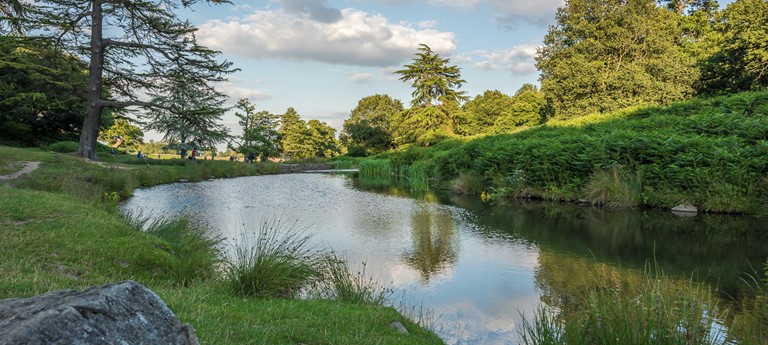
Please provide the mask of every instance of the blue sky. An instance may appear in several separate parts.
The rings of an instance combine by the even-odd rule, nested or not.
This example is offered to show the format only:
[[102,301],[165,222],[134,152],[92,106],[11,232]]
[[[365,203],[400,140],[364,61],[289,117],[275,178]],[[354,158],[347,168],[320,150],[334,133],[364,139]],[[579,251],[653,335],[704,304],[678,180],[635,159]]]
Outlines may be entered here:
[[[565,3],[561,0],[280,0],[244,1],[232,0],[233,5],[198,5],[178,15],[189,19],[198,29],[198,41],[207,47],[221,51],[223,58],[233,62],[240,71],[230,76],[230,81],[219,87],[233,99],[249,98],[259,109],[282,115],[288,107],[294,107],[304,119],[319,119],[340,130],[343,122],[360,99],[375,94],[387,94],[409,106],[412,90],[409,84],[399,81],[392,72],[411,62],[419,44],[424,43],[459,67],[466,82],[461,89],[473,97],[487,90],[498,90],[511,95],[524,83],[538,84],[538,73],[535,69],[533,57],[554,18],[556,9]],[[234,116],[230,113],[224,117],[225,124],[239,134]]]

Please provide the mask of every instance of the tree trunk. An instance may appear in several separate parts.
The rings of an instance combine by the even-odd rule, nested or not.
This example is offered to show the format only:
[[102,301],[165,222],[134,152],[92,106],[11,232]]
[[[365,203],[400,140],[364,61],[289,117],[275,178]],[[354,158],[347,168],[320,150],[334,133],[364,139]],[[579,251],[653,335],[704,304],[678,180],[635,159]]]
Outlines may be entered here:
[[80,140],[79,154],[85,158],[92,159],[96,159],[96,148],[102,109],[101,101],[101,97],[103,86],[102,76],[103,72],[103,62],[104,58],[102,24],[103,17],[102,10],[102,0],[93,0],[93,6],[91,16],[92,21],[91,42],[91,53],[89,71],[89,81],[87,97],[87,109],[82,128]]

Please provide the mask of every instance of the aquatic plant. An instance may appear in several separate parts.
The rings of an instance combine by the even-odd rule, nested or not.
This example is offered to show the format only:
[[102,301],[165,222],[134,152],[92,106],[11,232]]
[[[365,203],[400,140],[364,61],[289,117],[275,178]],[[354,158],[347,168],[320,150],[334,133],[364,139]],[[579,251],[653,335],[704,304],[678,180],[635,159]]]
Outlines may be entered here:
[[593,175],[585,187],[586,191],[586,199],[593,204],[600,205],[606,205],[612,207],[619,207],[630,208],[640,205],[642,189],[639,174],[630,172],[623,166],[619,164],[612,164],[606,169],[597,171]]
[[360,177],[365,178],[388,178],[393,176],[393,170],[389,160],[383,159],[373,159],[371,160],[364,160],[359,162],[359,171]]
[[411,165],[405,168],[403,174],[411,190],[416,191],[425,191],[429,189],[429,178],[427,170],[427,165],[423,162],[416,162]]

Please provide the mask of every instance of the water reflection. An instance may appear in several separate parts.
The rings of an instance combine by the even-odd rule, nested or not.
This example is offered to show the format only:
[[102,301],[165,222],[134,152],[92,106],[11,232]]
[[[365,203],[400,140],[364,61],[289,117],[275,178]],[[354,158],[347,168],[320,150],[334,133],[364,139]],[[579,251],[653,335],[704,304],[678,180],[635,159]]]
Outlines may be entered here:
[[696,279],[719,286],[723,296],[736,297],[749,293],[739,279],[753,267],[759,267],[768,255],[768,233],[764,221],[745,217],[701,216],[684,220],[666,212],[637,211],[625,212],[557,204],[525,203],[508,206],[484,204],[475,198],[463,198],[426,192],[414,195],[405,187],[386,181],[363,181],[345,176],[297,174],[290,175],[250,177],[194,183],[166,185],[140,190],[122,206],[124,210],[141,210],[149,216],[188,214],[203,220],[222,236],[237,240],[242,231],[275,217],[311,229],[317,242],[345,255],[353,265],[365,261],[370,271],[408,294],[408,299],[418,301],[437,314],[437,333],[450,344],[516,344],[521,314],[530,316],[541,303],[566,309],[583,291],[598,270],[620,278],[619,284],[637,284],[646,264],[655,262],[675,279],[687,279],[696,271]]
[[435,213],[426,207],[419,206],[413,209],[411,216],[412,249],[408,250],[403,256],[406,262],[420,272],[422,279],[427,282],[431,277],[452,266],[457,258],[458,244],[454,237],[455,231],[455,225],[450,213],[446,212]]

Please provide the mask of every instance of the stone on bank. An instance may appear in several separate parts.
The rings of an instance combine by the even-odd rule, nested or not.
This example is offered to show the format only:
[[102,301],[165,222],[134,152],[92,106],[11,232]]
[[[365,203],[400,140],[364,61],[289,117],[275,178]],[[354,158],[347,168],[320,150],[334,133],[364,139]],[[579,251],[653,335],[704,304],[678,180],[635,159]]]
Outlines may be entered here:
[[173,313],[155,293],[140,284],[129,280],[122,283],[93,287],[81,291],[67,290],[54,291],[43,295],[22,299],[15,298],[0,300],[0,345],[23,344],[27,345],[60,344],[78,345],[95,344],[165,344],[198,345],[199,343],[192,326],[180,322]]

